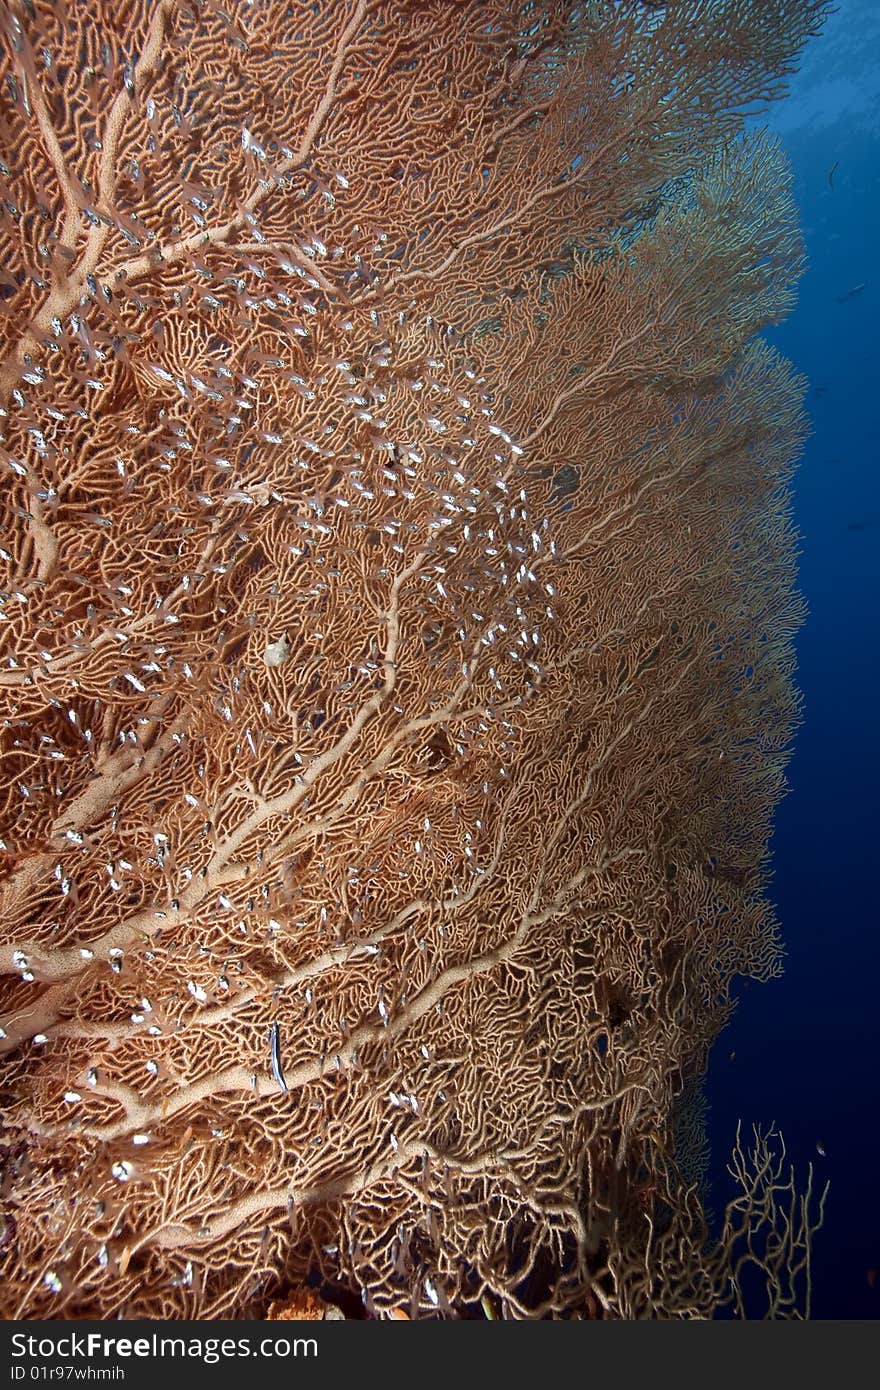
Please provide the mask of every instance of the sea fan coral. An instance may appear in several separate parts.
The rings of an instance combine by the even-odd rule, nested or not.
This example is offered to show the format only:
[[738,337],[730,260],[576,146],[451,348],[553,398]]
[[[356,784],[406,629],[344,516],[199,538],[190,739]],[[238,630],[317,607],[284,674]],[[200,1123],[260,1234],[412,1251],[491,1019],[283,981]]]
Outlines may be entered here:
[[[824,7],[816,0],[766,2],[402,0],[115,0],[3,4],[2,172],[2,771],[3,1303],[7,1316],[258,1316],[309,1276],[357,1294],[370,1309],[441,1317],[487,1302],[503,1316],[708,1316],[730,1295],[675,1157],[675,1104],[728,1014],[731,978],[775,974],[781,954],[766,885],[767,838],[797,711],[791,639],[801,617],[787,486],[805,431],[802,382],[755,334],[790,307],[803,254],[783,155],[764,135],[740,136],[743,108],[775,96]],[[811,1231],[808,1215],[780,1250],[793,1271]]]

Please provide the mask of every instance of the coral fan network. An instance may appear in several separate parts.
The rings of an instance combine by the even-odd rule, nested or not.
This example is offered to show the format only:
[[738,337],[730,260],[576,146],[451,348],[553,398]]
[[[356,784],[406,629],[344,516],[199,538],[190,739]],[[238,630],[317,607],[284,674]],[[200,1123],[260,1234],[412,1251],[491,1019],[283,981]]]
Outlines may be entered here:
[[803,254],[784,155],[766,135],[742,135],[743,111],[779,96],[824,3],[501,0],[117,0],[3,0],[0,108],[0,470],[0,825],[1,1297],[6,1317],[255,1317],[307,1278],[355,1296],[371,1314],[704,1318],[743,1301],[730,1269],[739,1242],[755,1242],[772,1315],[799,1313],[816,1207],[790,1189],[797,1216],[770,1242],[787,1176],[772,1132],[734,1151],[740,1191],[711,1240],[692,1161],[699,1148],[699,1081],[738,976],[772,977],[782,954],[767,888],[767,841],[798,710],[791,641],[801,617],[787,486],[806,432],[802,380],[756,335],[791,308]]

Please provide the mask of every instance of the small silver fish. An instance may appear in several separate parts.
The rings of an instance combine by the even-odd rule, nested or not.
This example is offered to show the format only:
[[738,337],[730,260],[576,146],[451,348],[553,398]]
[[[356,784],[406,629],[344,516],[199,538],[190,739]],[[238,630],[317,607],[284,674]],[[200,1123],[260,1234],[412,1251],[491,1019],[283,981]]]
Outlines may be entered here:
[[280,1045],[280,1029],[278,1023],[273,1023],[270,1028],[269,1034],[272,1074],[280,1089],[286,1093],[288,1089],[281,1062]]
[[272,667],[283,665],[288,659],[290,652],[290,646],[286,632],[281,638],[267,647],[263,655],[263,659],[266,665]]

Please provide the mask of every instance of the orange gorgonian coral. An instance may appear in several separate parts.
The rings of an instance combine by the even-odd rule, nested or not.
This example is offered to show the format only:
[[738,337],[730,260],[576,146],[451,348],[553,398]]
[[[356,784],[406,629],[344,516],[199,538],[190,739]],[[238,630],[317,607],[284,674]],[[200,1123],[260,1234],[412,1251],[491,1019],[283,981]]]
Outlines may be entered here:
[[[776,96],[825,7],[820,0],[308,0],[3,0],[0,111],[0,291],[3,512],[0,589],[0,1003],[3,1055],[1,1283],[5,1316],[260,1316],[308,1276],[361,1297],[369,1310],[447,1317],[484,1304],[502,1316],[708,1316],[731,1298],[731,1253],[743,1233],[772,1227],[779,1175],[761,1135],[716,1248],[676,1160],[675,1108],[727,1015],[732,977],[773,975],[781,954],[766,888],[767,836],[798,711],[791,639],[801,617],[787,486],[805,431],[802,382],[755,334],[789,309],[803,256],[784,157],[765,135],[741,135],[743,109]],[[772,1311],[792,1312],[814,1222],[806,1205],[764,1262]]]

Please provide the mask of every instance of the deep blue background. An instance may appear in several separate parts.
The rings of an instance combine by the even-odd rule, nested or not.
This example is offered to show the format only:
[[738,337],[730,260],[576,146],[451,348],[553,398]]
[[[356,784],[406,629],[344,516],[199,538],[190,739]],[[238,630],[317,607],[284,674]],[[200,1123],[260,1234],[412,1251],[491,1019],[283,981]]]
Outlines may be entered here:
[[[866,1271],[880,1268],[880,915],[877,908],[880,685],[877,560],[880,549],[880,354],[876,345],[880,305],[880,11],[878,0],[840,0],[838,11],[807,49],[786,101],[772,108],[760,122],[778,132],[791,159],[809,259],[795,314],[767,335],[811,381],[808,405],[814,430],[795,480],[795,517],[802,536],[800,583],[811,613],[797,643],[805,716],[789,771],[790,793],[779,809],[773,845],[775,874],[773,888],[788,953],[784,979],[742,987],[735,1019],[714,1050],[708,1086],[716,1209],[731,1195],[724,1168],[738,1120],[778,1123],[793,1161],[803,1175],[810,1160],[831,1183],[826,1222],[814,1245],[814,1318],[880,1318],[880,1273],[872,1291]],[[838,299],[862,281],[867,287],[841,304]],[[839,161],[830,188],[828,172]]]

